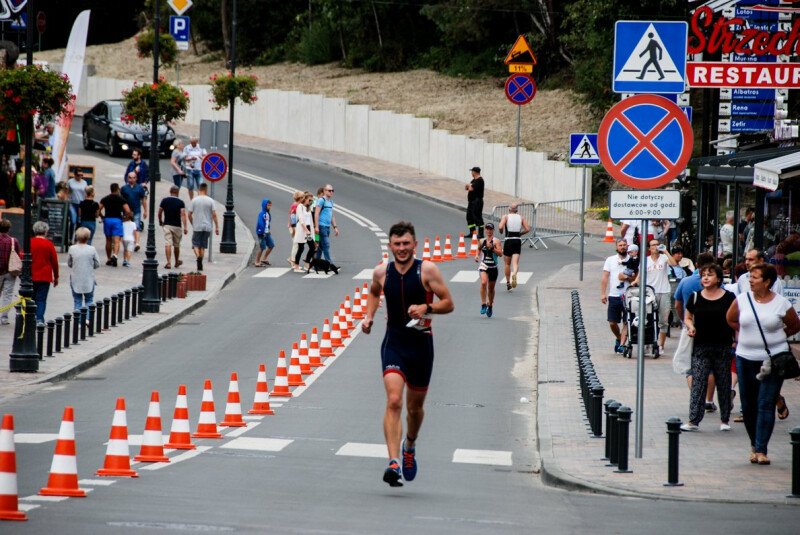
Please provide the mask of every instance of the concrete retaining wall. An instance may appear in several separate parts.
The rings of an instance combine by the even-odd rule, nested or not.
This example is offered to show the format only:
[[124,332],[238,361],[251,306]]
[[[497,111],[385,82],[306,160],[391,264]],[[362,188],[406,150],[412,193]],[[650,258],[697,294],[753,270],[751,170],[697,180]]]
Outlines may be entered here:
[[[346,100],[272,89],[258,91],[258,100],[254,105],[236,107],[236,129],[238,133],[284,142],[366,156],[413,167],[421,171],[463,181],[470,179],[468,169],[476,165],[481,167],[487,188],[537,203],[581,198],[581,169],[569,167],[565,162],[548,160],[546,154],[521,150],[519,179],[515,189],[515,148],[434,129],[431,119],[372,109],[368,106],[349,104]],[[100,100],[120,97],[122,91],[131,87],[133,82],[92,76],[87,79],[78,101],[78,105],[91,106]],[[225,110],[214,111],[210,99],[210,88],[206,85],[187,85],[183,88],[190,93],[191,105],[185,120],[191,124],[199,124],[201,119],[227,120],[229,112]],[[591,187],[587,184],[587,200],[591,198]]]

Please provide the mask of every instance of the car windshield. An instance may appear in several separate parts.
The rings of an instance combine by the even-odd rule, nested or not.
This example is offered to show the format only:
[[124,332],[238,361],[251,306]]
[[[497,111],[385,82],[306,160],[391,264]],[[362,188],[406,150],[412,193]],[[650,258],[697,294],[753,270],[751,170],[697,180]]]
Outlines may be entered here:
[[121,120],[121,117],[123,113],[123,107],[121,104],[109,103],[108,110],[109,108],[109,119],[113,121],[117,121]]

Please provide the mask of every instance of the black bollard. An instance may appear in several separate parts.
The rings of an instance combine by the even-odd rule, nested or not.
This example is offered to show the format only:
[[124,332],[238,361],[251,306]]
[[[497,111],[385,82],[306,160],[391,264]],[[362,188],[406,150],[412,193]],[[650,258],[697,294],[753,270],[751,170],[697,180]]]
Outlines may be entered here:
[[172,272],[168,274],[169,280],[169,291],[168,298],[173,299],[177,296],[177,291],[178,273]]
[[671,417],[666,421],[668,438],[668,481],[663,486],[684,486],[679,481],[679,436],[681,433],[680,427],[682,423],[681,419],[677,417]]
[[592,416],[590,419],[592,426],[592,430],[594,438],[603,438],[602,427],[602,423],[603,413],[602,415],[604,389],[602,385],[598,382],[592,386]]
[[45,328],[44,324],[40,323],[36,325],[36,343],[39,360],[43,360],[44,348],[44,336]]
[[117,295],[118,299],[117,316],[117,324],[123,324],[124,306],[124,292],[119,292]]
[[88,306],[88,336],[93,338],[95,330],[96,305],[93,303]]
[[161,276],[161,298],[162,302],[166,302],[168,298],[169,294],[169,279],[167,274]]
[[134,318],[137,316],[138,312],[137,313],[138,293],[138,288],[134,286],[131,290],[132,297],[131,300],[131,317]]
[[103,330],[108,330],[110,325],[109,322],[109,316],[110,316],[112,300],[108,297],[103,299],[104,306],[103,309]]
[[47,328],[46,357],[53,357],[53,346],[55,326],[55,321],[48,319],[46,328]]
[[137,288],[138,290],[137,311],[140,315],[144,309],[143,307],[144,293],[144,286],[140,285]]
[[72,313],[64,313],[64,341],[63,345],[64,349],[69,348],[70,344],[71,336],[71,323]]
[[63,318],[56,318],[55,323],[56,327],[55,336],[55,353],[60,353],[61,351],[62,332],[63,324]]
[[125,301],[124,318],[125,320],[129,320],[131,316],[130,311],[131,313],[131,297],[132,293],[130,289],[124,290],[124,303]]
[[80,310],[75,309],[72,314],[73,318],[72,325],[72,345],[79,345],[80,333],[81,315]]
[[110,299],[111,299],[111,327],[115,327],[117,323],[117,318],[118,298],[117,294],[113,294]]
[[610,411],[609,407],[612,403],[616,403],[616,401],[612,399],[609,399],[604,402],[605,424],[606,431],[605,438],[605,444],[604,457],[600,460],[610,460],[610,455],[611,445],[610,441],[611,437],[611,426]]
[[800,498],[800,427],[795,427],[790,431],[792,450],[792,463],[791,490],[792,494],[786,497],[796,498]]
[[618,469],[614,471],[617,473],[631,473],[628,467],[629,439],[629,426],[631,422],[631,416],[633,411],[627,406],[622,406],[617,411],[617,424],[618,428],[617,432],[618,450]]
[[610,419],[607,429],[607,434],[610,438],[609,463],[605,465],[611,467],[618,465],[618,430],[617,421],[618,417],[617,412],[621,405],[620,403],[615,401],[608,406]]
[[87,333],[88,311],[88,307],[82,306],[80,310],[80,340],[85,342]]
[[96,307],[95,316],[96,320],[95,333],[99,335],[102,331],[102,325],[104,304],[104,300],[99,300],[95,303]]

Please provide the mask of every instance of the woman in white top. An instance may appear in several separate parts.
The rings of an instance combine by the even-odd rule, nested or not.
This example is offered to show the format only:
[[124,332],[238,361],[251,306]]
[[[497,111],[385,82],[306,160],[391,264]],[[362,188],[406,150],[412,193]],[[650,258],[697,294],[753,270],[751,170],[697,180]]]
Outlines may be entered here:
[[[294,258],[294,272],[309,272],[310,268],[310,264],[316,250],[316,244],[314,240],[312,215],[310,209],[313,196],[307,192],[298,204],[296,210],[297,221],[293,241],[297,246],[297,251]],[[300,260],[306,243],[308,246],[308,252],[305,259],[306,267],[305,271],[300,265]]]
[[[780,395],[783,380],[772,374],[767,375],[760,381],[756,378],[767,355],[764,339],[771,355],[790,350],[786,338],[800,331],[800,319],[788,300],[770,290],[778,275],[775,267],[769,264],[761,263],[750,267],[750,279],[751,291],[739,295],[731,305],[726,316],[729,325],[738,332],[736,352],[736,362],[744,423],[751,443],[750,463],[766,465],[771,463],[767,455],[767,447],[774,427],[776,403]],[[760,331],[755,312],[761,327]]]

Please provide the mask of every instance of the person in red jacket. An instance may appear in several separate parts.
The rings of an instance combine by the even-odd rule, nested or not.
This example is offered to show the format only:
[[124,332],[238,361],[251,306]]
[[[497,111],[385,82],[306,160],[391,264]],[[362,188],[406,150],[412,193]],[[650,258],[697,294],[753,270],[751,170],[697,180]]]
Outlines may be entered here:
[[45,221],[37,221],[33,226],[33,237],[31,241],[31,271],[36,309],[36,318],[37,324],[43,324],[46,306],[46,302],[49,291],[50,285],[57,286],[59,277],[59,266],[57,253],[53,243],[46,237],[49,227]]

